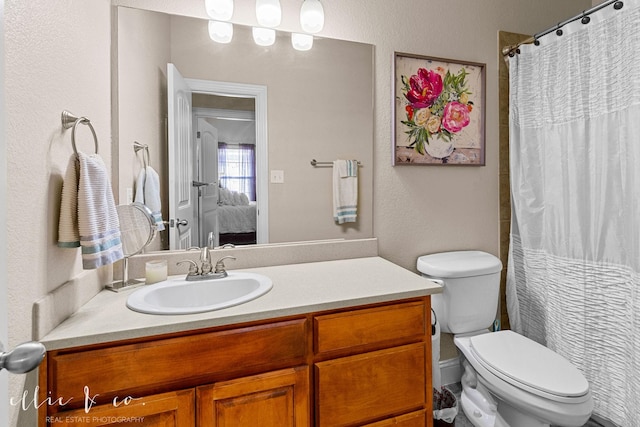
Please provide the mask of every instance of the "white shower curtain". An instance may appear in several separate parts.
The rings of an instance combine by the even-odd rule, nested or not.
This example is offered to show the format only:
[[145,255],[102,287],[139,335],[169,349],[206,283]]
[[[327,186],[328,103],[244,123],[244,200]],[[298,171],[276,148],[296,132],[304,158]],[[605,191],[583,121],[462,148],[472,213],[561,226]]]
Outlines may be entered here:
[[582,371],[590,383],[595,403],[594,413],[621,426],[640,427],[640,0],[626,0],[621,11],[609,6],[591,16],[591,22],[585,25],[579,20],[564,27],[562,37],[552,33],[541,38],[541,46],[521,46],[521,53],[510,59],[510,165],[512,200],[512,223],[507,284],[508,311],[512,328],[563,355]]

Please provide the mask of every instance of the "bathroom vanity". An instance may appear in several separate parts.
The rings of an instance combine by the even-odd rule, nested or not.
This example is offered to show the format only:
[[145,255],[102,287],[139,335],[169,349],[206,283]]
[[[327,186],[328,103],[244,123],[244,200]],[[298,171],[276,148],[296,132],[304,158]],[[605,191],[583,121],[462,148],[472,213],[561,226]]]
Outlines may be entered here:
[[160,316],[137,313],[125,308],[126,293],[102,292],[42,340],[49,350],[39,372],[40,401],[47,401],[39,409],[39,425],[63,426],[92,425],[207,426],[255,425],[266,426],[431,426],[432,422],[430,295],[440,291],[438,285],[378,257],[246,269],[273,279],[273,290],[260,298],[238,306],[202,314],[179,316]]

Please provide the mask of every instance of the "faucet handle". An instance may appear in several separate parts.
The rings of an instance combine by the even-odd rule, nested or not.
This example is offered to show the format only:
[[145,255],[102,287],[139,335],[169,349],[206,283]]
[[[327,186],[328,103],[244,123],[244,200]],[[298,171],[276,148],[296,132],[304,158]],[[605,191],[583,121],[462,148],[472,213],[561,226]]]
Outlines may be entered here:
[[226,273],[225,266],[223,261],[226,259],[231,259],[236,260],[236,257],[232,256],[224,256],[217,261],[215,265],[215,273]]
[[198,267],[196,262],[192,260],[184,260],[177,262],[176,265],[179,266],[184,263],[190,263],[189,269],[188,272],[188,276],[195,276],[199,274]]

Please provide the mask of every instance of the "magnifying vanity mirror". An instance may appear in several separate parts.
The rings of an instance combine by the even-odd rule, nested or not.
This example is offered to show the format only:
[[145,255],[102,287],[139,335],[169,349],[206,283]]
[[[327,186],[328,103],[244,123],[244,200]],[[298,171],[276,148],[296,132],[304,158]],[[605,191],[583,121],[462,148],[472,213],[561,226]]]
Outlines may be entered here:
[[122,249],[124,255],[123,264],[123,277],[121,281],[115,281],[106,287],[116,293],[125,288],[129,289],[133,286],[144,284],[144,281],[136,279],[130,279],[128,276],[128,261],[130,257],[140,253],[152,242],[157,232],[157,227],[153,219],[151,211],[145,205],[135,202],[127,205],[117,205],[116,209],[120,226]]
[[[372,214],[374,48],[367,44],[316,37],[311,51],[297,51],[292,47],[289,33],[278,32],[276,43],[269,47],[256,46],[249,27],[234,25],[233,40],[228,44],[218,44],[208,37],[208,20],[119,6],[115,10],[113,42],[117,52],[113,66],[114,86],[114,143],[113,182],[117,184],[119,204],[131,199],[142,160],[133,150],[133,140],[148,145],[150,164],[160,175],[162,218],[172,224],[146,250],[176,249],[204,245],[210,232],[214,232],[217,244],[276,243],[343,238],[351,239],[373,237]],[[332,168],[310,166],[310,160],[331,161],[339,158],[360,160],[358,222],[340,227],[334,222],[332,212]],[[175,83],[169,74],[171,69],[182,78],[190,92],[191,107],[187,113],[171,106]],[[246,214],[246,224],[224,228],[221,222],[227,205],[236,210],[229,215],[236,220]],[[254,172],[238,171],[248,154],[243,151],[252,152]],[[175,150],[175,132],[182,132],[189,150]],[[178,111],[183,115],[181,124],[177,124]],[[255,232],[249,225],[254,216]],[[213,221],[211,211],[218,211]],[[180,176],[182,186],[175,184]]]

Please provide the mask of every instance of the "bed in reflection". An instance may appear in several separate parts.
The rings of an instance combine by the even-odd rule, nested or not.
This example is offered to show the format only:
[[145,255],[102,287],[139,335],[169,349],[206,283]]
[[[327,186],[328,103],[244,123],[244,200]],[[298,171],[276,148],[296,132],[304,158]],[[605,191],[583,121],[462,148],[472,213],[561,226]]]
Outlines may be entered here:
[[219,245],[230,243],[237,245],[255,244],[256,242],[257,207],[255,202],[251,202],[245,194],[232,191],[225,188],[220,188],[217,215],[217,229],[219,232]]

